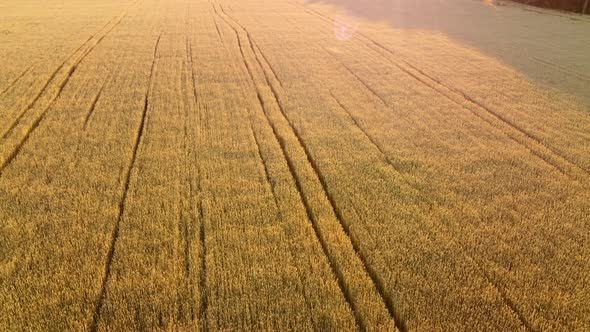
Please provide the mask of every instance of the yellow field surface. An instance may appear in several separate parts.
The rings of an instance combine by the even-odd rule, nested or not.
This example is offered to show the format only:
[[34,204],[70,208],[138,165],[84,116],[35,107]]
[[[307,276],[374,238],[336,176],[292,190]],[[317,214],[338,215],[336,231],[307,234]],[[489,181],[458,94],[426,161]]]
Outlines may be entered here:
[[[259,331],[584,331],[590,329],[590,168],[590,21],[570,14],[528,11],[526,7],[467,0],[454,2],[395,0],[399,12],[381,17],[357,12],[342,0],[306,4],[298,0],[51,0],[0,1],[0,330],[5,331]],[[581,43],[562,46],[553,31],[554,44],[519,40],[528,56],[490,51],[514,46],[475,38],[476,32],[459,35],[450,24],[420,18],[439,27],[391,24],[395,15],[418,21],[417,14],[434,16],[465,12],[513,23],[530,17],[531,23],[515,26],[514,31],[534,30],[534,24],[561,24]]]

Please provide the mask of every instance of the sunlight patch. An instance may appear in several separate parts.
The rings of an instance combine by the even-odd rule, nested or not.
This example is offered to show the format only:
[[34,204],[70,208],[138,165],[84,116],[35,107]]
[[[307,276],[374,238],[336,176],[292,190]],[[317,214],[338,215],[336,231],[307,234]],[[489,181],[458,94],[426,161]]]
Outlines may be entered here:
[[358,29],[359,25],[358,20],[348,15],[336,14],[333,19],[334,25],[334,32],[337,39],[341,41],[345,41],[351,39],[354,35]]

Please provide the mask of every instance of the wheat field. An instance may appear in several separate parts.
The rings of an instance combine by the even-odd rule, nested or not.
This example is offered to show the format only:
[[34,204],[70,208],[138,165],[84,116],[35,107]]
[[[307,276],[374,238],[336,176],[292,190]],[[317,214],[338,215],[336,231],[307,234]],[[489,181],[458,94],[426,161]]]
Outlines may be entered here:
[[[590,20],[571,14],[527,11],[523,6],[465,0],[455,2],[395,0],[399,14],[415,24],[425,7],[442,17],[454,7],[513,23],[515,18],[562,26],[583,44],[560,46],[567,41],[545,33],[556,44],[519,42],[532,49],[525,58],[513,52],[506,58],[478,46],[473,29],[458,37],[444,21],[427,21],[450,33],[423,27],[397,26],[380,17],[358,15],[337,0],[309,3],[298,0],[62,0],[9,0],[0,2],[0,330],[5,331],[541,331],[585,331],[590,329],[590,191]],[[503,39],[495,49],[511,46]]]

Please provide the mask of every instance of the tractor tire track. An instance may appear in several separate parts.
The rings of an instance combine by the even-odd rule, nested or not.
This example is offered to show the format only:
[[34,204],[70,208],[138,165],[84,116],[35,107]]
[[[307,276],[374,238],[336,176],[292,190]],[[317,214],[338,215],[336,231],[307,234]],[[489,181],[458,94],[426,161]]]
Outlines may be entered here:
[[[250,131],[256,146],[258,157],[263,166],[265,175],[265,179],[273,196],[274,204],[277,210],[277,218],[283,219],[281,209],[278,200],[275,184],[272,182],[267,161],[263,156],[260,145],[260,141],[253,128],[252,122],[250,118]],[[297,264],[295,264],[299,281],[303,290],[302,292],[311,322],[315,329],[319,329],[315,320],[311,318],[313,315],[313,311],[309,297],[305,290],[306,286],[305,285],[303,274]],[[244,54],[239,36],[236,30],[230,25],[235,34],[238,45],[244,65],[247,69],[248,75],[253,85],[255,86],[254,79],[249,65]],[[293,246],[289,241],[289,253],[292,260],[296,262]],[[269,120],[265,113],[265,118],[269,127],[273,130],[273,135],[276,141],[280,142]],[[257,90],[257,97],[261,108],[264,108],[262,98]],[[288,165],[290,174],[294,180],[296,179],[290,164]],[[215,13],[227,24],[229,24],[215,9]],[[281,152],[284,159],[287,160],[285,152],[281,146]],[[286,237],[290,237],[288,231],[283,227],[283,231]],[[310,217],[309,210],[305,210],[309,219]],[[314,226],[315,236],[318,237],[317,231]],[[323,250],[324,255],[326,255],[325,248]],[[301,191],[298,191],[301,196]]]
[[[31,126],[27,130],[24,136],[9,155],[0,163],[0,177],[5,169],[19,153],[26,142],[32,133],[39,125],[45,117],[48,112],[61,95],[65,86],[66,86],[82,61],[111,33],[123,20],[127,16],[127,12],[102,36],[91,46],[86,50],[68,71],[64,80],[59,84],[56,95],[52,99],[49,104],[33,122]],[[6,132],[5,132],[0,140],[4,140],[17,126],[21,121],[25,115],[35,104],[51,82],[57,75],[57,74],[63,67],[68,60],[66,60],[54,73],[43,89],[35,99],[17,118]],[[95,37],[98,33],[89,38],[89,40]],[[84,47],[82,46],[78,50]],[[74,55],[73,53],[70,58]]]
[[[575,182],[581,175],[586,176],[590,176],[590,171],[577,164],[558,151],[543,142],[535,136],[500,114],[472,98],[462,91],[456,88],[450,87],[430,76],[407,62],[402,60],[407,65],[418,72],[422,76],[400,67],[406,73],[422,83],[445,97],[449,100],[468,111],[492,127],[499,130],[514,142],[527,150],[546,164],[552,167]],[[492,118],[487,118],[481,114],[490,114]]]
[[[472,256],[466,252],[468,252],[461,243],[456,243],[465,257],[473,263],[475,267],[479,270],[482,277],[497,291],[505,305],[517,316],[522,326],[528,331],[538,331],[529,321],[524,314],[506,292],[505,287],[501,286],[491,278],[487,269]],[[476,112],[470,109],[463,104],[445,95],[445,94],[421,79],[420,77],[395,63],[394,64],[402,71],[446,97],[455,103],[470,111],[487,123],[493,126],[493,123],[488,122],[488,121]],[[559,165],[555,165],[545,157],[532,149],[516,140],[514,137],[502,131],[509,138],[523,146],[533,154],[555,168],[563,174],[567,176],[566,172]],[[345,68],[356,77],[359,78],[349,68]],[[376,44],[376,42],[361,34],[365,38]],[[386,58],[389,62],[393,62],[393,60]],[[408,65],[413,67],[412,65],[402,60],[404,62]],[[334,97],[333,93],[331,91],[332,97]],[[393,54],[390,50],[390,54],[393,55]],[[343,66],[345,65],[339,61]],[[344,106],[339,103],[341,107]],[[386,103],[388,107],[390,106]]]
[[[485,280],[497,290],[502,300],[512,312],[513,311],[518,318],[522,326],[524,326],[529,331],[536,331],[524,315],[506,293],[504,289],[490,278],[490,276],[482,265],[477,263],[473,257],[466,252],[462,245],[459,245],[463,253],[469,260],[473,261],[475,265],[480,271]],[[343,108],[352,119],[355,124],[386,158],[387,157],[383,150],[376,144],[358,124],[346,109],[335,97],[332,92],[330,92],[333,98],[334,98],[341,108]],[[354,77],[372,92],[389,108],[391,107],[377,94],[349,68],[340,62]],[[306,150],[310,162],[316,171],[321,181],[324,182],[323,178],[320,173],[319,168],[310,157],[308,152]],[[399,330],[402,331],[407,331],[407,328],[403,322],[398,325],[397,324],[402,319],[396,319],[396,324]],[[415,79],[420,79],[402,68],[401,69]],[[333,208],[337,207],[332,197],[328,197],[331,201]],[[397,318],[397,315],[392,311],[393,318]],[[325,182],[321,184],[326,188]],[[342,216],[338,218],[342,221]],[[559,167],[558,170],[563,172]],[[339,211],[335,210],[339,215]],[[541,157],[536,154],[535,155],[541,158]],[[542,159],[546,161],[543,157]],[[331,53],[327,50],[328,53]]]
[[272,129],[275,140],[279,143],[283,157],[285,158],[291,176],[294,180],[300,199],[304,206],[308,220],[309,220],[315,235],[321,246],[323,254],[326,256],[333,274],[338,284],[339,288],[352,312],[354,316],[357,327],[362,331],[366,331],[367,329],[353,303],[352,296],[344,280],[344,276],[334,259],[330,253],[328,245],[318,226],[318,221],[314,216],[310,203],[307,197],[304,193],[303,187],[300,178],[297,174],[296,167],[294,162],[287,152],[286,139],[278,133],[278,131],[268,116],[268,107],[263,100],[259,92],[257,92],[258,99],[268,124]]
[[[463,102],[454,98],[442,89],[438,88],[435,83],[429,82],[422,77],[408,70],[402,66],[400,67],[390,59],[386,57],[385,59],[397,67],[405,73],[422,84],[433,90],[455,104],[469,112],[484,122],[500,132],[518,145],[524,148],[530,153],[546,164],[571,180],[578,182],[575,176],[571,175],[567,170],[545,153],[537,150],[525,143],[524,143],[512,134],[503,129],[498,126],[498,123],[486,118],[479,112],[469,107]],[[393,107],[382,98],[365,82],[353,71],[349,67],[336,57],[328,50],[324,48],[327,53],[344,68],[364,86],[369,90],[389,109],[393,109]]]
[[[268,66],[274,77],[279,84],[282,90],[283,89],[284,89],[282,81],[277,74],[276,70],[274,68],[268,60],[267,58],[258,45],[252,38],[248,32],[247,31],[247,35],[250,42],[255,48]],[[256,56],[257,61],[260,63],[260,62]]]
[[398,64],[392,63],[405,73],[455,104],[469,112],[493,128],[496,129],[518,145],[522,147],[546,164],[572,180],[575,180],[567,171],[550,157],[541,152],[522,141],[511,133],[499,127],[497,122],[495,122],[483,116],[482,114],[472,107],[467,106],[464,102],[455,98],[446,91],[435,84],[412,72],[402,67],[396,65]]
[[[17,77],[0,93],[0,97],[6,93],[14,87],[25,75],[40,63],[40,61],[36,61],[32,64],[23,72]],[[79,47],[72,53],[67,57],[65,61],[69,59],[87,43],[96,33],[82,43],[83,44]],[[116,18],[112,18],[102,27],[97,31],[97,33],[104,29],[109,23]],[[91,23],[86,23],[79,29],[81,30],[85,29]],[[66,36],[65,39],[68,39],[76,33],[71,33]]]
[[215,26],[219,41],[223,44],[224,44],[224,43],[221,32],[220,31],[217,21],[214,16],[213,18],[214,24]]
[[83,130],[86,131],[90,119],[94,113],[97,104],[107,83],[110,80],[107,78],[103,83],[94,99],[85,118],[83,126]]
[[499,284],[498,282],[491,278],[487,270],[483,265],[470,255],[466,255],[467,258],[471,260],[474,265],[479,269],[482,275],[493,287],[501,297],[504,303],[515,313],[519,320],[521,324],[527,331],[536,332],[538,331],[530,322],[525,316],[523,312],[519,309],[515,302],[510,298],[506,292],[506,288]]
[[223,21],[234,31],[242,57],[243,62],[246,67],[250,80],[255,89],[259,104],[267,122],[268,126],[272,129],[275,140],[279,143],[283,157],[285,158],[290,173],[295,182],[299,196],[305,208],[308,220],[310,220],[316,237],[322,248],[323,253],[327,258],[331,268],[339,287],[354,315],[357,327],[362,330],[366,330],[363,325],[361,320],[354,308],[352,300],[343,280],[342,274],[337,267],[333,259],[329,253],[328,245],[317,227],[317,221],[313,214],[312,210],[307,198],[303,193],[301,181],[296,171],[294,163],[287,151],[285,140],[278,132],[276,127],[270,119],[267,113],[267,107],[256,85],[254,76],[244,54],[244,50],[241,41],[238,30],[224,17],[218,14]]
[[[366,258],[361,252],[357,241],[352,235],[348,226],[345,222],[341,211],[337,206],[334,198],[328,190],[327,182],[318,165],[311,155],[307,146],[303,141],[300,135],[296,130],[292,123],[288,119],[284,107],[278,98],[277,94],[273,91],[276,101],[283,116],[290,126],[296,138],[298,143],[303,149],[308,161],[318,178],[325,194],[340,225],[349,239],[355,253],[360,259],[365,270],[371,279],[382,300],[394,321],[398,329],[403,332],[407,330],[404,325],[400,315],[395,311],[393,303],[386,294],[386,288],[384,284],[373,269],[369,266]],[[357,324],[366,331],[367,327],[362,322],[362,318],[358,317],[355,307],[352,302],[350,293],[347,297],[357,317]],[[341,286],[346,294],[347,290],[342,274],[339,279],[341,279]],[[319,229],[315,231],[319,234]],[[307,213],[311,213],[310,209]]]
[[[93,34],[87,39],[63,61],[51,75],[42,88],[38,93],[28,105],[23,112],[27,111],[34,106],[34,105],[40,98],[43,93],[47,88],[51,82],[56,77],[60,70],[64,68],[68,61],[71,59],[81,50],[94,38],[111,23],[117,19],[115,17],[111,19],[95,33]],[[7,131],[2,134],[2,139],[4,139],[8,131],[12,130],[12,125]],[[17,80],[17,81],[25,75],[24,72]],[[17,117],[21,118],[22,114]],[[14,84],[18,83],[15,80]],[[33,67],[34,65],[30,66]]]
[[[353,116],[351,111],[336,97],[332,88],[329,92],[332,98],[338,105],[348,116],[351,121],[362,133],[365,137],[380,153],[385,163],[398,173],[403,174],[402,170],[396,165],[382,147],[377,142],[360,124],[357,119]],[[373,89],[353,71],[336,57],[332,53],[330,50],[325,47],[320,45],[324,51],[340,64],[359,82],[389,110],[393,110],[393,108]],[[412,187],[416,186],[404,178],[403,181]],[[299,32],[304,33],[298,26],[294,26]]]
[[[191,173],[190,168],[187,164],[190,156],[188,125],[189,125],[189,108],[185,97],[183,108],[184,106],[183,145],[184,155],[185,159],[184,166],[184,171],[189,177],[185,182],[190,188],[190,183]],[[188,230],[188,224],[184,225],[185,232],[184,237],[185,237],[184,258],[186,278],[190,281],[190,256],[189,252],[190,244],[190,240]],[[186,40],[186,45],[187,61],[185,65],[189,67],[186,72],[190,72],[191,80],[193,71],[192,53],[189,39],[187,35]],[[183,74],[183,96],[185,96],[185,92],[186,76]],[[185,199],[190,199],[192,192],[189,187],[189,193]],[[194,81],[191,81],[192,85],[191,87],[194,93],[195,89]]]
[[374,89],[370,87],[366,81],[364,80],[349,67],[334,56],[328,49],[324,48],[323,48],[325,52],[331,56],[336,61],[349,73],[359,82],[374,96],[384,105],[385,105],[387,109],[389,109],[393,110],[393,107],[381,96]]
[[249,124],[250,134],[255,144],[257,152],[257,156],[264,169],[264,180],[271,190],[275,204],[275,205],[278,210],[279,206],[278,201],[273,182],[272,182],[268,166],[266,161],[263,157],[261,149],[259,140],[253,129],[252,121],[250,119]]
[[[184,245],[184,266],[186,285],[187,291],[190,297],[189,302],[190,318],[192,322],[196,318],[195,314],[200,314],[201,310],[199,306],[201,303],[195,303],[195,288],[194,275],[192,263],[193,258],[191,254],[191,249],[195,240],[192,234],[194,234],[198,223],[203,223],[202,219],[197,220],[197,214],[202,215],[201,211],[195,205],[195,189],[193,185],[193,179],[196,178],[194,173],[192,156],[194,151],[191,143],[189,131],[191,105],[191,96],[196,108],[198,104],[195,73],[194,69],[192,44],[189,36],[186,36],[186,51],[187,59],[186,63],[187,69],[183,82],[183,88],[184,108],[184,137],[185,165],[184,170],[187,177],[185,180],[188,190],[185,197],[188,216],[185,216],[184,231],[183,237]],[[204,266],[204,257],[200,257],[199,268]],[[203,277],[204,271],[201,269],[199,278]],[[204,241],[200,243],[200,249],[204,248]],[[204,287],[199,289],[203,295]],[[201,241],[200,235],[195,241]],[[201,173],[198,172],[197,177]],[[199,279],[200,284],[202,279]]]
[[[564,163],[569,164],[570,168],[575,168],[589,176],[590,176],[590,170],[589,170],[570,159],[561,152],[543,141],[532,133],[521,127],[501,114],[497,111],[476,100],[461,89],[450,86],[435,78],[405,60],[400,60],[406,65],[428,79],[442,87],[454,93],[481,110],[489,114],[499,122],[514,131],[540,146],[539,148],[532,147],[530,144],[524,141],[520,142],[521,145],[526,146],[531,149],[546,149],[546,152],[539,151],[538,153],[545,154],[552,154]],[[472,109],[463,103],[465,108]],[[438,91],[433,85],[432,88]],[[560,166],[554,165],[555,167],[560,168]],[[452,99],[448,95],[447,98]]]
[[[253,128],[252,122],[250,122],[250,132],[256,144],[256,148],[258,152],[258,157],[264,168],[265,179],[272,194],[277,214],[277,220],[283,220],[284,218],[279,203],[277,191],[275,184],[271,179],[270,173],[267,160],[263,157],[261,148],[260,147],[260,142]],[[303,290],[302,293],[306,306],[310,321],[316,330],[320,330],[314,319],[312,319],[314,312],[311,306],[311,302],[305,290],[307,288],[305,284],[303,274],[298,264],[294,264],[299,282],[300,286]],[[289,255],[294,263],[297,261],[294,254],[293,245],[289,241]],[[285,227],[282,227],[284,235],[288,238],[290,234]],[[282,156],[286,159],[284,152],[281,147]],[[276,135],[273,135],[275,139],[277,139]],[[292,177],[294,175],[290,172]]]
[[[28,111],[34,107],[37,102],[48,88],[51,83],[57,76],[60,71],[65,68],[66,64],[80,51],[90,43],[90,41],[100,34],[100,32],[110,25],[117,18],[114,18],[109,21],[100,29],[96,33],[91,36],[80,46],[62,62],[52,74],[38,93],[33,99],[17,117],[12,123],[9,127],[2,135],[1,139],[5,139],[8,135],[16,126],[21,119]],[[82,53],[82,59],[88,54],[85,52]],[[71,72],[73,67],[77,67],[75,63],[69,70]],[[70,78],[68,76],[66,79]]]
[[[89,45],[90,41],[96,37],[111,24],[116,21],[112,27],[101,37],[98,40],[94,45],[89,46],[90,48],[84,52],[83,52],[81,57],[73,66],[69,71],[71,73],[65,78],[68,79],[79,64],[107,35],[123,21],[128,14],[129,10],[129,8],[117,21],[117,17],[114,17],[110,20],[102,27],[98,31],[92,35],[64,60],[57,68],[46,82],[43,87],[28,105],[11,125],[2,135],[1,140],[5,139],[18,123],[25,114],[27,112],[34,107],[37,102],[48,88],[50,84],[57,76],[57,75],[74,56],[85,47]],[[138,4],[142,0],[138,0],[128,7],[130,8]]]
[[[433,77],[405,60],[399,59],[400,63],[395,58],[395,53],[387,47],[362,33],[358,33],[365,41],[365,45],[376,52],[387,61],[423,84],[434,90],[448,99],[466,109],[491,126],[501,131],[511,139],[547,164],[572,180],[581,183],[577,180],[581,177],[585,178],[590,176],[590,171],[581,165],[572,160],[560,151],[543,142],[542,140],[491,108],[476,100],[460,89],[450,86]],[[337,21],[321,13],[308,8],[294,0],[294,3],[303,8],[306,12],[319,18],[325,22],[332,24]],[[517,137],[505,131],[499,126],[506,126],[508,130],[516,132],[516,135],[525,137]],[[482,116],[481,112],[488,114],[494,119],[487,119]],[[560,164],[566,164],[567,168],[562,165]],[[388,55],[383,54],[384,51]],[[457,96],[449,95],[453,94]]]
[[[448,96],[442,91],[425,81],[420,77],[400,67],[404,72],[425,85],[431,88],[451,101],[467,110],[489,125],[499,130],[510,139],[527,150],[532,154],[540,159],[550,166],[554,168],[562,174],[572,179],[573,179],[562,167],[527,145],[522,143],[512,135],[496,127],[495,123],[490,121],[477,112]],[[480,271],[481,276],[483,276],[486,281],[494,287],[507,307],[516,314],[522,326],[526,328],[529,331],[537,331],[530,323],[522,312],[507,294],[504,288],[491,279],[487,270],[480,264],[476,260],[476,259],[467,253],[468,251],[464,249],[462,245],[459,245],[464,256],[473,262],[473,263]]]
[[[42,61],[34,61],[34,63],[30,65],[28,69],[20,75],[8,86],[1,92],[0,91],[0,96],[6,93],[23,78],[26,74],[28,72],[35,67]],[[69,59],[78,51],[95,35],[106,27],[112,21],[117,18],[115,17],[111,19],[93,35],[83,42],[81,46],[80,46],[66,58],[65,63]],[[71,38],[76,33],[71,33],[64,37],[66,40]],[[86,23],[78,30],[84,30],[91,23]]]
[[[115,77],[115,75],[121,67],[123,61],[120,61],[115,68],[115,69],[110,71],[109,74],[100,88],[91,105],[85,118],[83,126],[83,131],[86,131],[91,120],[95,112],[97,104],[102,95],[107,84],[113,81]],[[124,51],[121,57],[123,58],[128,52]]]
[[[284,106],[275,87],[271,82],[266,71],[258,58],[250,40],[249,34],[246,29],[230,16],[224,12],[224,15],[228,17],[238,26],[243,30],[248,38],[250,48],[264,75],[266,82],[272,93],[274,101],[278,107],[283,118],[288,125],[298,144],[302,149],[306,157],[308,162],[318,179],[335,216],[348,239],[356,255],[360,260],[365,271],[371,280],[391,318],[393,318],[396,327],[403,332],[407,331],[405,324],[398,313],[394,310],[394,306],[391,300],[386,294],[385,286],[374,270],[368,265],[366,257],[362,254],[359,248],[358,243],[351,234],[348,226],[345,222],[341,212],[338,208],[333,197],[328,190],[325,178],[314,159],[312,158],[308,148],[288,117]],[[296,182],[297,187],[317,237],[322,246],[325,254],[328,259],[342,291],[353,312],[357,325],[361,330],[365,330],[370,327],[365,326],[364,322],[353,301],[342,271],[330,253],[328,246],[318,227],[309,203],[306,196],[303,193],[303,189],[293,162],[287,152],[286,141],[277,131],[276,127],[267,114],[267,107],[259,91],[257,91],[257,95],[265,115],[274,133],[277,140],[280,144],[292,174]],[[240,39],[238,30],[229,23],[226,19],[222,17],[232,28],[236,34],[237,38]],[[254,84],[254,78],[251,77]],[[245,64],[247,62],[244,57]],[[250,69],[247,70],[251,73]]]
[[[275,206],[277,210],[277,218],[281,220],[284,219],[279,203],[275,185],[271,180],[269,169],[267,161],[263,156],[261,152],[259,139],[257,137],[250,122],[251,135],[253,135],[257,148],[259,158],[265,170],[266,181],[270,189],[274,199]],[[294,264],[297,272],[299,282],[303,290],[302,292],[311,322],[316,330],[320,329],[315,320],[311,318],[314,313],[311,303],[312,303],[305,289],[307,288],[305,284],[303,274],[298,264]],[[276,134],[274,129],[271,124],[269,119],[265,114],[265,118],[269,127],[273,132],[273,136],[276,142],[278,143],[281,150],[281,154],[287,162],[288,169],[291,176],[295,182],[300,197],[303,203],[303,195],[297,183],[295,176],[292,162],[287,158],[285,150],[280,144],[279,138]],[[316,228],[314,223],[312,223],[312,228],[316,237],[319,241],[324,255],[327,256],[326,249],[319,236],[319,230]],[[291,258],[294,262],[297,261],[292,243],[289,240],[289,253]],[[307,217],[311,220],[310,207],[304,203]],[[290,234],[285,227],[282,227],[284,235],[289,238]],[[263,101],[259,98],[259,103],[263,113],[265,112]],[[331,262],[328,258],[330,264],[333,272],[335,272]],[[339,284],[341,291],[343,286]]]
[[[183,64],[185,67],[181,74],[181,87],[183,107],[183,126],[182,149],[183,152],[181,164],[179,171],[180,184],[179,195],[179,206],[177,219],[178,223],[178,234],[180,255],[182,255],[182,263],[180,269],[182,270],[178,284],[178,288],[184,290],[184,294],[179,295],[176,300],[178,307],[178,322],[193,321],[195,317],[194,288],[192,280],[192,259],[190,249],[192,245],[192,235],[193,228],[196,223],[192,208],[192,191],[191,184],[192,172],[189,162],[190,155],[188,126],[189,124],[189,111],[188,91],[190,84],[189,73],[192,62],[188,36],[185,36],[185,44],[186,60]],[[190,16],[187,11],[187,18]],[[188,309],[188,315],[185,313]]]
[[124,216],[125,209],[131,182],[131,175],[136,162],[139,148],[142,142],[145,129],[147,114],[149,107],[149,97],[152,90],[153,80],[156,64],[158,48],[162,34],[160,34],[157,39],[155,44],[152,63],[148,83],[148,87],[144,99],[144,106],[142,111],[140,124],[136,134],[130,163],[125,175],[123,194],[119,204],[119,209],[117,221],[113,229],[102,280],[100,291],[95,308],[92,322],[89,330],[93,332],[97,332],[100,316],[100,312],[103,306],[106,295],[106,288],[111,275],[111,268],[119,235],[120,225]]
[[371,135],[361,126],[357,119],[353,116],[351,112],[334,94],[331,89],[330,94],[332,98],[338,105],[348,116],[351,121],[361,132],[365,137],[380,153],[384,161],[388,165],[397,172],[400,173],[402,172],[396,167],[387,154]]
[[577,72],[574,70],[564,66],[548,61],[541,59],[543,58],[536,57],[532,57],[533,60],[544,65],[548,66],[561,71],[569,75],[574,76],[579,79],[586,82],[590,83],[590,77],[581,73]]
[[[479,263],[464,249],[462,244],[458,243],[457,244],[464,256],[474,264],[480,272],[481,276],[497,291],[505,305],[517,316],[522,326],[529,331],[537,331],[528,320],[523,313],[514,302],[507,294],[504,288],[492,279],[486,269]],[[433,89],[439,93],[442,93],[425,82],[419,77],[410,72],[405,68],[400,67],[396,64],[394,64],[404,72],[417,80]],[[565,171],[558,166],[554,165],[548,161],[542,156],[538,154],[527,146],[523,146],[533,154],[552,166],[553,166],[564,175]],[[475,112],[466,107],[462,104],[450,98],[443,94],[447,98],[465,108],[475,114]],[[516,140],[514,138],[506,133],[503,133],[513,140]],[[324,21],[326,20],[321,14],[320,16]],[[392,59],[387,58],[388,61],[392,62]],[[345,68],[350,72],[352,71],[348,68]],[[342,62],[337,59],[337,60],[344,66]],[[358,78],[353,72],[352,75]],[[487,119],[483,118],[481,119],[485,121]],[[477,113],[476,116],[481,117]],[[363,36],[363,37],[368,39],[368,37]],[[384,104],[389,107],[387,103]],[[433,235],[427,235],[430,237]],[[328,20],[333,21],[330,19],[326,19]]]
[[[208,318],[209,292],[207,285],[207,265],[206,258],[207,254],[206,235],[206,211],[203,198],[201,197],[198,208],[199,219],[199,240],[198,238],[201,253],[199,267],[200,267],[199,276],[200,305],[198,309],[198,315],[201,326],[201,329],[207,330],[209,325]],[[190,72],[192,95],[197,109],[200,107],[198,95],[196,87],[196,75],[194,69],[192,44],[188,37],[187,40],[188,64],[190,68]],[[198,176],[198,191],[201,193],[203,189],[202,183],[201,172],[199,167]],[[192,183],[192,176],[189,180],[189,184],[191,195],[193,194],[194,190]],[[193,214],[197,214],[194,207],[192,198],[190,204]],[[194,296],[193,288],[191,285],[191,296]],[[188,127],[184,129],[188,131]],[[188,112],[187,115],[187,122],[188,120]]]
[[16,85],[20,79],[26,75],[34,66],[35,65],[31,65],[26,69],[19,75],[10,83],[6,86],[7,87],[0,92],[0,97],[2,96]]
[[[84,138],[87,136],[87,132],[94,116],[98,102],[102,97],[105,92],[104,90],[108,86],[110,82],[113,82],[119,70],[123,64],[123,60],[120,60],[115,69],[109,70],[97,94],[93,99],[89,107],[80,131],[77,132],[77,140],[75,152],[70,157],[65,163],[70,163],[71,161],[74,165],[74,169],[78,168],[79,164],[82,162],[81,157],[79,153],[85,144]],[[126,49],[122,53],[118,59],[124,59],[130,50]]]
[[207,285],[207,263],[206,259],[207,255],[206,234],[206,228],[205,226],[207,215],[203,200],[201,200],[199,207],[199,218],[200,222],[199,233],[199,239],[201,247],[201,254],[199,286],[201,291],[199,316],[201,324],[201,329],[205,330],[209,329],[208,315],[209,295],[209,291]]
[[[469,260],[477,267],[481,274],[486,280],[490,284],[494,287],[505,303],[518,317],[522,325],[530,331],[535,331],[535,330],[515,304],[508,296],[503,288],[491,279],[486,269],[479,263],[475,259],[475,258],[468,254],[466,250],[459,243],[458,247],[459,246],[463,254]],[[351,119],[355,124],[373,144],[382,154],[384,158],[388,159],[388,158],[384,151],[382,151],[378,144],[372,140],[370,136],[361,128],[357,122],[353,117],[350,112],[335,96],[331,90],[330,93],[335,101],[336,101],[343,110],[345,110]]]

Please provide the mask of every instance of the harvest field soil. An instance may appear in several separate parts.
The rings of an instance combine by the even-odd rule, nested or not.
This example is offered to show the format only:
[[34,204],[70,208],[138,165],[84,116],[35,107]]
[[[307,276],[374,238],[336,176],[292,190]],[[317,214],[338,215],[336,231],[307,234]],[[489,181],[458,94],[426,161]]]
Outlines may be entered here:
[[148,331],[241,330],[496,331],[585,331],[590,325],[590,20],[580,16],[488,1],[403,0],[364,2],[337,0],[308,3],[297,0],[8,0],[0,2],[0,331]]

